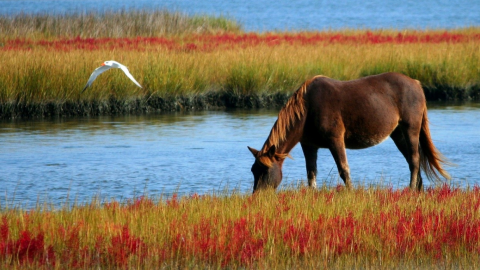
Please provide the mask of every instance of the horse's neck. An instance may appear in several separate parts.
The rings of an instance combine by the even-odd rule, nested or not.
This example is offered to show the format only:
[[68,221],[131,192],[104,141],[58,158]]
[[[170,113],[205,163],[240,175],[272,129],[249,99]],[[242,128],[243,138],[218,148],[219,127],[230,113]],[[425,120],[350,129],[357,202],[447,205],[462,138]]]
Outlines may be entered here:
[[273,128],[263,147],[262,150],[265,152],[269,150],[272,145],[276,144],[276,152],[282,154],[288,154],[293,148],[300,140],[303,133],[303,127],[304,123],[303,119],[299,119],[290,127],[285,131],[285,135],[283,138],[279,138],[278,134],[275,134]]
[[288,154],[291,150],[299,141],[303,132],[303,127],[306,116],[306,108],[304,102],[304,95],[306,91],[306,83],[301,88],[297,90],[287,102],[284,107],[280,110],[279,115],[262,149],[263,154],[264,153],[269,150],[272,145],[276,145],[276,153],[283,154]]
[[277,152],[286,154],[290,153],[293,148],[297,145],[301,138],[301,134],[303,130],[303,128],[298,127],[296,127],[301,125],[300,121],[299,123],[294,124],[296,125],[288,131],[284,141],[282,141],[277,148]]

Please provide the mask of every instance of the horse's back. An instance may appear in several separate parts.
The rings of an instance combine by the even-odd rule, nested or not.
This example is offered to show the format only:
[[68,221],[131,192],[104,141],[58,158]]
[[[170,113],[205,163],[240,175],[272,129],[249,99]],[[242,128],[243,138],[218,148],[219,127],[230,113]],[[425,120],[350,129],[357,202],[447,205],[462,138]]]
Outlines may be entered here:
[[354,80],[346,81],[341,81],[325,77],[316,77],[312,82],[309,90],[312,94],[311,101],[316,104],[322,104],[331,107],[325,103],[333,104],[336,108],[349,111],[350,109],[381,110],[387,107],[396,107],[401,115],[405,107],[410,108],[413,106],[418,106],[422,107],[426,104],[424,93],[419,81],[402,74],[393,72],[389,72],[376,75],[369,76]]
[[404,98],[404,96],[424,99],[424,95],[419,81],[402,74],[394,72],[389,72],[370,76],[369,76],[353,80],[346,81],[342,81],[323,76],[318,76],[313,79],[311,83],[313,88],[324,89],[335,89],[338,94],[343,95],[347,98],[353,95],[365,98],[365,96],[376,94],[398,98]]

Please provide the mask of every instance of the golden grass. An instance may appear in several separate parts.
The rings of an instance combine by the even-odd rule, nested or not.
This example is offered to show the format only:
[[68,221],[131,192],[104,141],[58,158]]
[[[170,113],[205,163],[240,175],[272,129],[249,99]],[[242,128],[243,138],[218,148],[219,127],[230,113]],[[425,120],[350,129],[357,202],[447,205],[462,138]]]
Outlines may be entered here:
[[[64,52],[41,48],[34,48],[28,51],[0,51],[0,103],[13,101],[27,103],[53,101],[61,101],[101,100],[113,97],[122,99],[154,95],[163,96],[181,96],[222,91],[237,94],[256,94],[294,91],[306,80],[315,75],[321,74],[341,80],[349,80],[372,74],[390,71],[400,72],[420,80],[425,87],[449,86],[464,89],[480,84],[480,48],[477,42],[454,44],[447,43],[433,44],[335,44],[298,46],[285,44],[276,46],[260,45],[246,48],[238,47],[204,52],[200,51],[173,51],[162,48],[151,47],[144,51],[100,50],[89,51],[75,50]],[[80,94],[91,72],[105,60],[116,60],[128,66],[132,74],[143,85],[143,89],[138,88],[132,83],[118,70],[111,70],[99,76],[90,89]]]

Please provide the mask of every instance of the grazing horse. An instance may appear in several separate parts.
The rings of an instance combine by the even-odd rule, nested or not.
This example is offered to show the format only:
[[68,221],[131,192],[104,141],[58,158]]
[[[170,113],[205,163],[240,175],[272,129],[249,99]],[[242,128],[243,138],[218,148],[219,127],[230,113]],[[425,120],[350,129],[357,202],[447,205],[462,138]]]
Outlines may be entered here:
[[280,111],[278,118],[261,150],[248,147],[255,159],[251,170],[254,176],[254,191],[268,187],[276,188],[282,180],[282,167],[284,160],[295,145],[300,142],[305,158],[309,187],[316,187],[317,161],[317,152],[319,148],[328,148],[333,156],[340,175],[348,189],[352,188],[350,172],[347,160],[346,149],[362,149],[379,144],[390,136],[407,161],[410,171],[410,188],[422,190],[423,186],[420,169],[424,171],[428,179],[440,179],[440,175],[449,180],[449,174],[442,168],[442,164],[448,163],[434,145],[431,139],[428,123],[426,101],[420,82],[399,73],[384,73],[349,81],[339,81],[323,76],[316,76],[304,83],[292,96]]

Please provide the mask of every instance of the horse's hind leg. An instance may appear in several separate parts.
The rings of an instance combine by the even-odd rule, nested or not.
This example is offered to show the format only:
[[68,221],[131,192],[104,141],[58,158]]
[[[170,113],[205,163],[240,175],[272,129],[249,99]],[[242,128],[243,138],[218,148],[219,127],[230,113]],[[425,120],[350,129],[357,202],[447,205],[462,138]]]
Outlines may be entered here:
[[[409,165],[410,171],[412,167],[411,163],[412,163],[409,152],[408,145],[406,140],[401,129],[401,127],[397,127],[392,133],[390,136],[399,150],[402,154],[406,160]],[[421,175],[420,170],[418,170],[416,185],[416,189],[420,191],[423,190],[423,181]]]
[[329,149],[336,163],[340,176],[343,180],[347,189],[351,189],[352,187],[350,176],[350,172],[349,167],[347,160],[345,145],[342,138],[337,140],[333,140],[330,145]]
[[317,164],[317,156],[318,148],[305,144],[301,143],[301,146],[305,157],[308,182],[309,187],[316,188],[316,184]]

